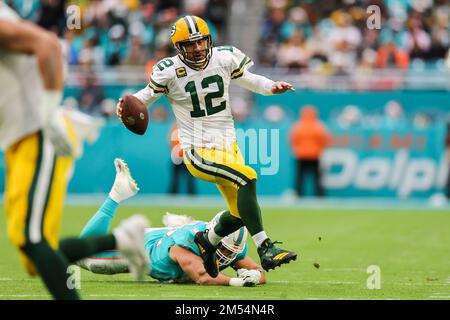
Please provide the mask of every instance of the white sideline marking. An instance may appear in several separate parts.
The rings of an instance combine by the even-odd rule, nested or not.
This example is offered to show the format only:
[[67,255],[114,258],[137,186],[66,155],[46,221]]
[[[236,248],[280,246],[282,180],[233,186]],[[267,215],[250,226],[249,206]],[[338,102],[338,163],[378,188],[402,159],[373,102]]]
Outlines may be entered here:
[[[359,210],[370,209],[370,211],[382,211],[388,209],[392,211],[405,210],[413,212],[419,212],[423,210],[447,212],[450,208],[450,203],[442,207],[434,207],[425,199],[418,199],[400,200],[393,198],[335,198],[329,197],[325,199],[320,199],[308,198],[292,201],[284,199],[279,196],[260,196],[259,199],[261,205],[268,209],[284,208],[293,210],[304,209],[331,209],[340,208],[339,211],[346,210]],[[191,197],[185,196],[170,197],[164,194],[140,194],[128,200],[123,206],[146,205],[150,205],[156,207],[179,206],[185,208],[190,207],[217,208],[219,204],[223,202],[222,197],[218,196],[196,196],[193,202]],[[67,196],[65,205],[92,205],[96,206],[104,201],[104,193],[92,194],[76,194],[72,193]],[[1,205],[4,197],[0,197],[0,203]]]

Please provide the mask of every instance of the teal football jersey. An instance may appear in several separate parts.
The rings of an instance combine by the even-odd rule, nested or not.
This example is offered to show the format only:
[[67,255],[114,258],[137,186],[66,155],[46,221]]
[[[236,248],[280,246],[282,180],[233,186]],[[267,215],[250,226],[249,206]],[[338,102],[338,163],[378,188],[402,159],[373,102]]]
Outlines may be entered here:
[[[145,246],[150,258],[151,264],[151,269],[150,276],[158,280],[165,282],[171,282],[186,279],[186,275],[180,267],[170,258],[169,251],[172,246],[177,245],[192,252],[197,255],[200,255],[199,249],[194,241],[194,237],[197,232],[206,230],[207,224],[201,221],[197,221],[193,223],[185,225],[179,228],[162,228],[148,229],[145,235]],[[242,259],[247,255],[248,247],[246,242],[244,249],[230,264]],[[222,270],[230,265],[221,267]]]

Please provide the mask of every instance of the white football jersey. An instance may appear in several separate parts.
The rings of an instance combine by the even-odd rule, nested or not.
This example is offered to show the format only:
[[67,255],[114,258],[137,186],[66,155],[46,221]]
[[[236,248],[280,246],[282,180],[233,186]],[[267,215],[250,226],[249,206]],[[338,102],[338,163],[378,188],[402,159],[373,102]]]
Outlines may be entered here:
[[233,117],[231,111],[229,95],[229,87],[232,80],[236,79],[237,84],[259,93],[270,94],[270,87],[274,82],[266,78],[254,75],[258,78],[249,77],[251,84],[245,82],[241,83],[237,81],[247,74],[253,75],[245,71],[253,65],[253,61],[238,49],[230,46],[213,47],[207,67],[200,70],[193,69],[184,63],[178,55],[163,59],[154,66],[149,85],[134,95],[147,106],[164,94],[171,105],[177,120],[180,143],[183,149],[194,147],[227,148],[236,141]]
[[[0,101],[0,148],[4,150],[27,135],[37,131],[42,127],[41,117],[39,110],[43,90],[43,86],[37,62],[35,56],[8,52],[0,47],[0,86],[1,90]],[[0,1],[0,20],[16,21],[20,20],[16,13],[5,4]]]

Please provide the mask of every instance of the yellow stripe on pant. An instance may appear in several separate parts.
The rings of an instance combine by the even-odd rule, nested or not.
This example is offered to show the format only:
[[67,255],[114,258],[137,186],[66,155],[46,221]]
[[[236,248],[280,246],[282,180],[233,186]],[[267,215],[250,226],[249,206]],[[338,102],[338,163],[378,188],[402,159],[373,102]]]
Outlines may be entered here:
[[[45,239],[55,250],[58,246],[63,204],[68,181],[68,175],[73,163],[73,157],[56,157],[49,141],[44,140],[41,132],[37,132],[24,138],[13,145],[6,152],[6,182],[5,201],[8,235],[11,242],[19,249],[28,243],[37,243]],[[20,257],[22,264],[27,272],[33,276],[37,273],[33,264],[20,250]],[[71,140],[76,139],[71,128],[70,134]]]
[[183,155],[184,161],[190,173],[195,177],[205,181],[215,183],[217,187],[226,201],[229,209],[232,215],[241,218],[237,206],[237,192],[240,187],[246,185],[248,181],[257,179],[257,174],[254,169],[246,165],[236,142],[230,148],[226,150],[206,148],[199,148],[185,149]]

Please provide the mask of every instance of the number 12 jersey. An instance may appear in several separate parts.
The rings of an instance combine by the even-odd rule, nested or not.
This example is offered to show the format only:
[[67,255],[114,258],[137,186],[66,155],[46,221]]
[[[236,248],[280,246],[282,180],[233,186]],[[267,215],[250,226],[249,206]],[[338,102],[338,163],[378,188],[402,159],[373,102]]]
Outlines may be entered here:
[[254,75],[246,70],[253,65],[253,61],[237,48],[229,46],[213,47],[207,66],[202,69],[197,70],[190,67],[183,62],[178,55],[163,59],[154,66],[148,86],[134,95],[146,105],[150,105],[164,94],[172,107],[177,120],[177,125],[179,129],[179,137],[182,148],[200,147],[226,149],[234,143],[236,139],[233,119],[231,111],[229,95],[229,87],[232,80],[237,84],[258,93],[269,95],[273,81],[261,76]]

